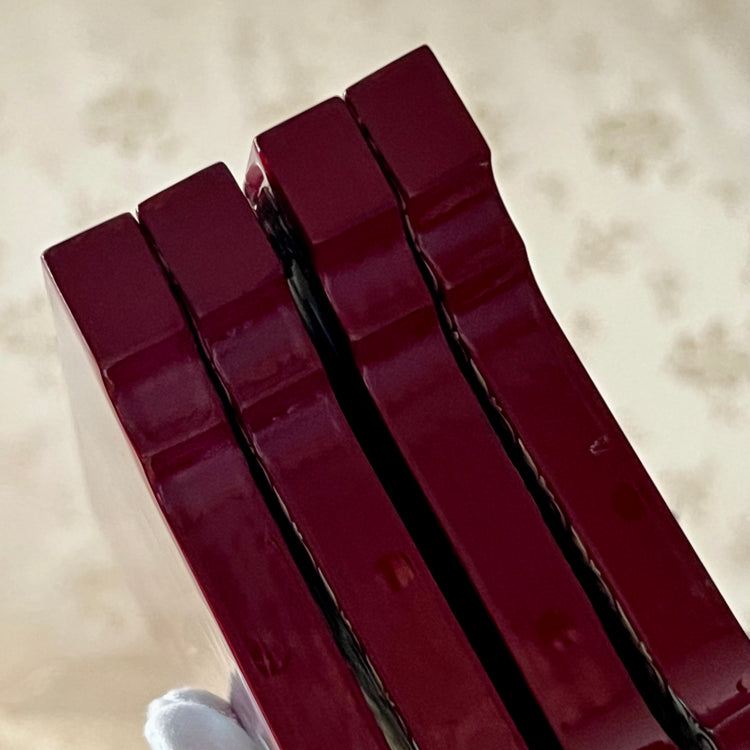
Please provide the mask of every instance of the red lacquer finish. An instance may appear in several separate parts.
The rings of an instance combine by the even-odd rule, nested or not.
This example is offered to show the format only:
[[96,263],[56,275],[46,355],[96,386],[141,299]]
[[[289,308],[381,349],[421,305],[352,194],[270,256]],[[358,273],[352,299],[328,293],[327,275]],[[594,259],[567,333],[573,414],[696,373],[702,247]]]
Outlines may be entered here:
[[608,587],[671,688],[723,748],[750,748],[750,643],[726,605],[548,309],[531,273],[523,243],[505,210],[494,183],[487,145],[430,50],[422,47],[350,88],[348,101],[399,192],[415,245],[432,273],[458,336],[487,388],[535,464],[536,469],[594,561]]
[[[53,301],[72,316],[72,339],[103,386],[101,394],[88,388],[88,399],[99,399],[110,411],[110,419],[131,443],[154,501],[153,510],[160,509],[230,646],[238,667],[250,685],[280,750],[327,750],[333,747],[383,750],[387,747],[370,711],[323,618],[288,553],[230,429],[220,401],[208,377],[189,330],[158,265],[133,218],[125,214],[48,250],[44,257]],[[117,482],[127,453],[97,437],[102,424],[83,417],[81,428],[94,430],[89,447],[112,472],[112,482]]]
[[282,268],[241,191],[223,164],[208,168],[141,204],[138,216],[147,229],[164,264],[184,296],[213,365],[239,413],[249,441],[283,500],[288,512],[416,744],[422,750],[496,750],[525,748],[504,708],[353,435],[337,403],[316,352],[297,313]]
[[334,98],[257,137],[245,187],[251,195],[262,172],[290,210],[299,235],[351,345],[358,367],[376,404],[563,747],[569,750],[616,750],[673,747],[646,708],[602,630],[600,624],[454,360],[441,331],[433,306],[403,233],[398,204],[343,101]]

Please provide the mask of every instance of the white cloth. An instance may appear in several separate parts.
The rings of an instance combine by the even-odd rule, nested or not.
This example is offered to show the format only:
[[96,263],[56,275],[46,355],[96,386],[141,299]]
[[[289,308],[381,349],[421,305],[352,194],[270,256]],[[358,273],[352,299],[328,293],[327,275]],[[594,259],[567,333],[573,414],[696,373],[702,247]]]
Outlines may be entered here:
[[151,702],[147,711],[144,735],[152,750],[261,750],[262,745],[254,742],[241,726],[229,703],[207,691],[188,688],[178,688]]

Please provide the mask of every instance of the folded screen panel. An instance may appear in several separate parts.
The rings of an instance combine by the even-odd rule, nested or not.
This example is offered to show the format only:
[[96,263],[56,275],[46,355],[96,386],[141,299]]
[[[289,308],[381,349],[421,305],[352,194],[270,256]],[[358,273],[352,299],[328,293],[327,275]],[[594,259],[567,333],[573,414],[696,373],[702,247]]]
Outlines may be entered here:
[[571,528],[575,540],[643,655],[641,669],[657,673],[678,711],[685,711],[706,729],[720,748],[750,748],[750,643],[711,580],[549,310],[533,278],[523,244],[504,207],[493,180],[488,146],[430,50],[424,46],[349,88],[347,100],[401,200],[412,242],[453,334],[462,347],[470,380],[487,394],[486,401],[510,427],[512,440],[522,449],[543,490]]
[[[442,334],[433,305],[403,232],[397,201],[343,101],[334,98],[258,136],[246,178],[246,191],[263,216],[264,191],[269,194],[292,233],[282,252],[314,288],[316,273],[320,286],[314,306],[330,308],[329,335],[345,337],[338,349],[349,348],[367,388],[491,619],[548,720],[560,746],[567,748],[673,748],[641,699],[535,505],[458,368]],[[521,732],[528,728],[522,717],[514,716]]]
[[321,363],[295,307],[281,265],[240,188],[223,164],[208,168],[144,202],[138,215],[176,288],[182,296],[205,349],[242,422],[246,437],[283,501],[287,511],[386,694],[419,750],[492,750],[524,747],[501,701],[464,636],[356,440],[334,396]]
[[[166,522],[220,628],[241,675],[248,684],[266,722],[265,742],[279,750],[326,750],[332,746],[386,750],[385,741],[362,694],[295,565],[251,475],[189,329],[163,275],[133,217],[124,214],[46,251],[44,258],[66,373],[73,400],[92,489],[104,514],[110,509],[126,525],[128,515],[119,504],[132,502],[130,513],[151,513],[155,524]],[[133,554],[138,554],[142,540],[133,538]]]

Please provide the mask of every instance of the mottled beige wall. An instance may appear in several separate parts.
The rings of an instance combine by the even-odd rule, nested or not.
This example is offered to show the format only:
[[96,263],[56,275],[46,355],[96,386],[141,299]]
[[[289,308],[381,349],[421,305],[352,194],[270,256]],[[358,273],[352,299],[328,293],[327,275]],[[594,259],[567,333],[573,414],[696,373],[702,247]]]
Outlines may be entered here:
[[745,0],[633,0],[618,2],[527,0],[400,2],[208,2],[161,0],[103,3],[92,0],[0,0],[0,602],[0,748],[101,750],[138,747],[141,715],[147,699],[177,683],[203,680],[203,665],[173,666],[157,646],[95,527],[84,496],[37,257],[47,246],[112,215],[208,163],[223,159],[240,176],[252,134],[342,89],[357,78],[423,41],[433,45],[491,142],[502,191],[523,235],[551,305],[738,615],[750,625],[750,460],[750,45],[750,14]]

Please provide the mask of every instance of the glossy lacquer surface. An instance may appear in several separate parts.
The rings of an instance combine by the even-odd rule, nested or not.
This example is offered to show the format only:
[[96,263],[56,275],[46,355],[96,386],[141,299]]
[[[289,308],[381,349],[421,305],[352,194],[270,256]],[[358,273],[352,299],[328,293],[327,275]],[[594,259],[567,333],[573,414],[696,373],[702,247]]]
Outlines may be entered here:
[[594,613],[455,362],[441,332],[431,300],[406,241],[396,200],[344,103],[335,98],[259,136],[245,187],[251,195],[258,185],[258,172],[264,172],[272,188],[288,209],[302,244],[346,333],[360,372],[387,424],[563,747],[571,749],[672,748],[647,710],[603,632]]
[[[163,514],[271,730],[270,741],[280,749],[326,750],[331,747],[351,747],[384,750],[385,742],[323,619],[292,562],[239,449],[188,328],[161,271],[133,218],[126,214],[48,250],[44,257],[53,293],[75,322],[79,349],[86,354],[104,386],[101,396],[92,390],[89,398],[107,400],[133,449],[153,496],[153,515]],[[94,439],[92,447],[105,463],[113,447]],[[117,482],[122,455],[114,455],[112,481]]]
[[323,576],[413,739],[421,750],[498,750],[524,747],[504,708],[353,435],[335,399],[318,356],[295,307],[282,268],[239,187],[221,163],[200,172],[140,205],[139,215],[172,278],[180,288],[214,366],[241,418],[246,434]]
[[352,87],[346,97],[399,192],[415,245],[431,270],[459,338],[489,392],[532,459],[538,473],[591,557],[611,592],[669,686],[723,748],[750,748],[750,645],[548,309],[531,274],[523,243],[505,210],[493,180],[488,147],[430,50],[422,47]]

